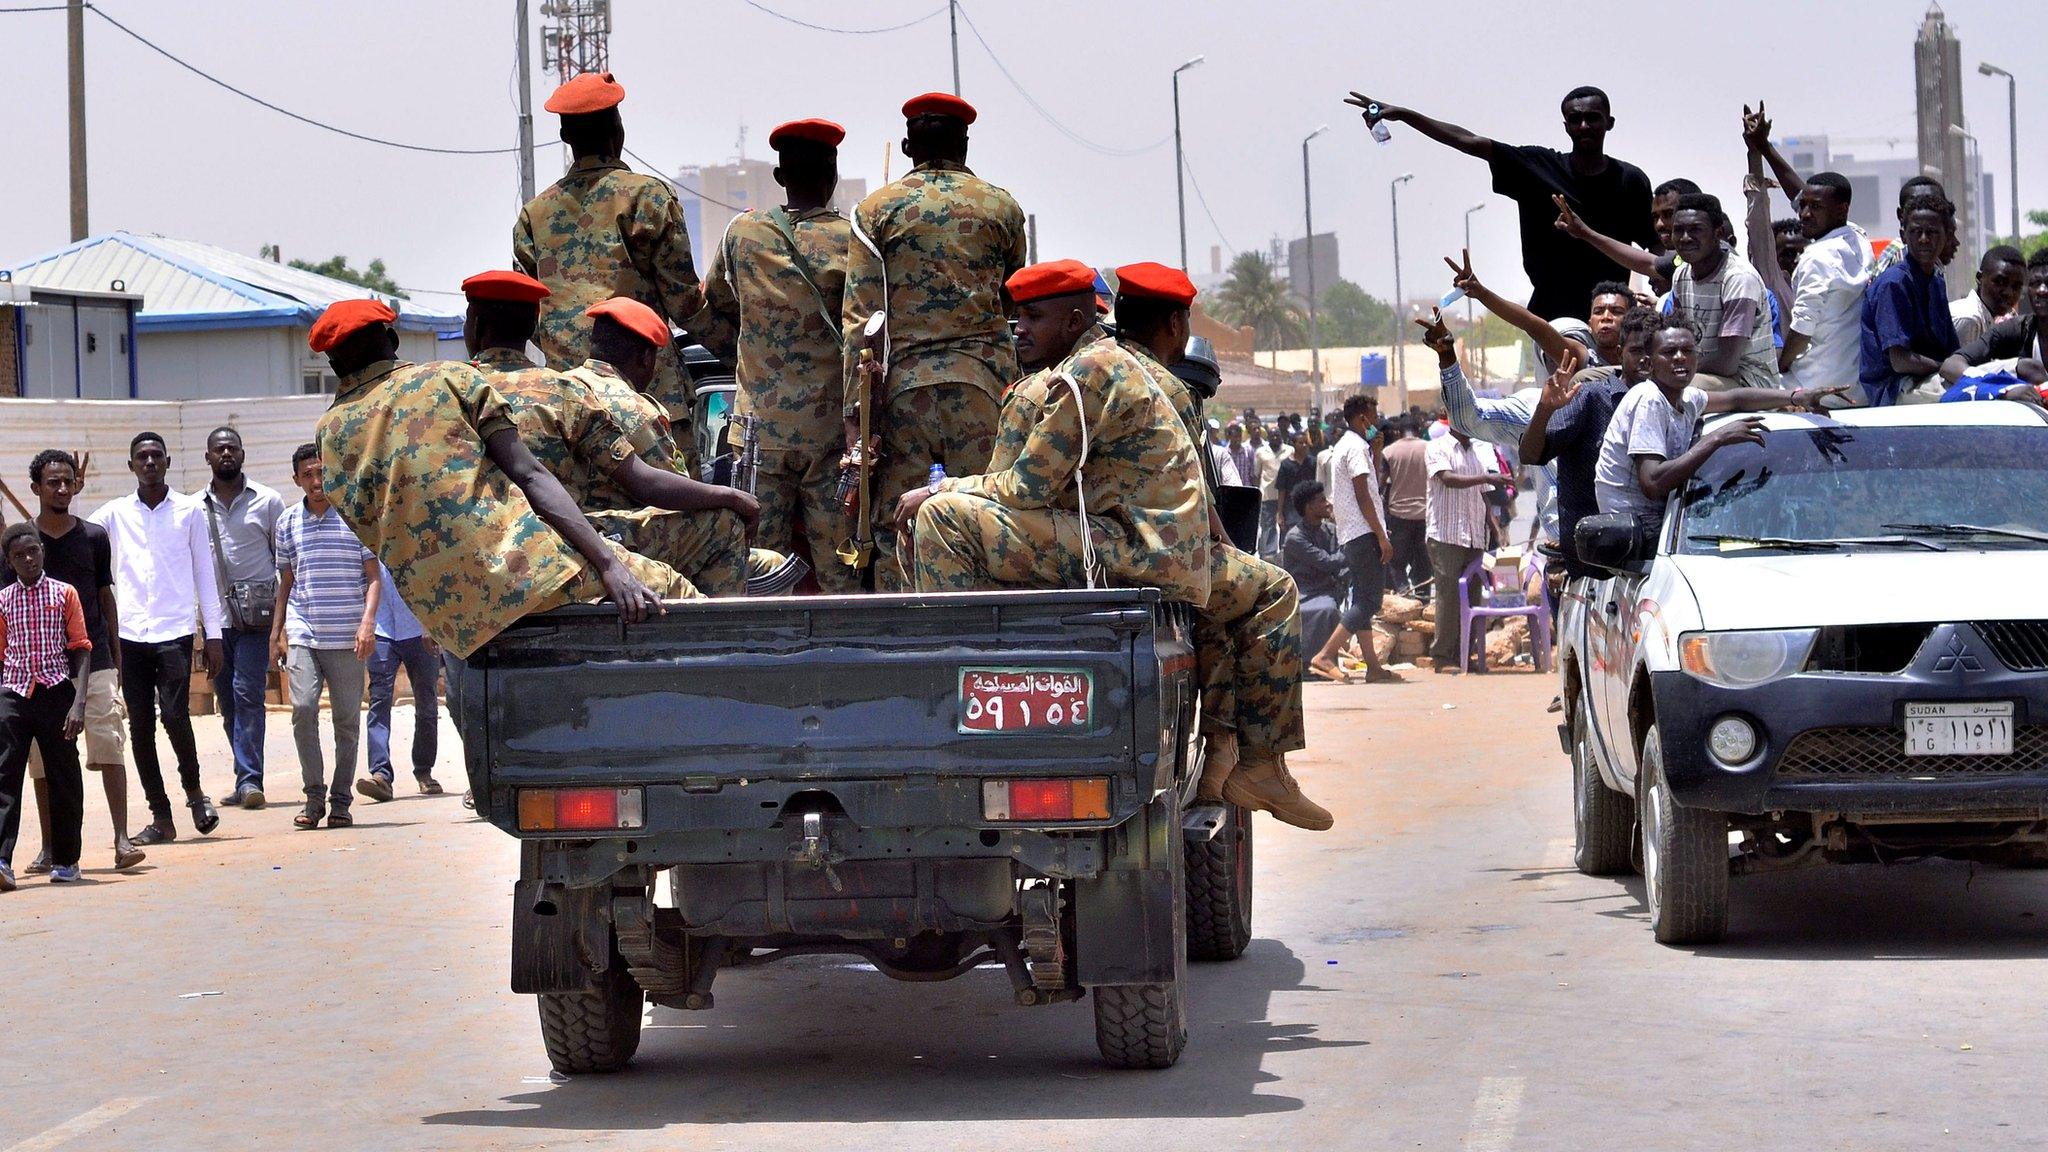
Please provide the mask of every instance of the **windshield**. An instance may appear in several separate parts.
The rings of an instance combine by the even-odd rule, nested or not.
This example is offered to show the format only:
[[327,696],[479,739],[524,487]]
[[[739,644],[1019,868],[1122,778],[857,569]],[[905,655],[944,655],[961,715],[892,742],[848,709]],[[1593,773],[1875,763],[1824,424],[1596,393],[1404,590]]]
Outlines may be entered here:
[[[2048,427],[1933,426],[1872,428],[1837,425],[1770,432],[1762,445],[1741,444],[1716,452],[1683,491],[1679,512],[1678,551],[1695,554],[1742,550],[1793,551],[1801,541],[1898,541],[1901,536],[1936,542],[1946,548],[2044,548],[2048,543],[2027,539],[2025,533],[2048,533]],[[1962,530],[1960,526],[2014,530],[2006,534]]]

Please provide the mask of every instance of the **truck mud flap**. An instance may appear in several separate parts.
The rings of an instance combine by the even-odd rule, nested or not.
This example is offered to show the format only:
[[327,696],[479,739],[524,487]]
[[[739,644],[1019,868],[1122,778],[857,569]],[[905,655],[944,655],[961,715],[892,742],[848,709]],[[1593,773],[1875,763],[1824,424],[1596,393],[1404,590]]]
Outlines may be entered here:
[[1162,792],[1138,815],[1107,833],[1105,868],[1096,876],[1074,881],[1077,980],[1082,986],[1167,983],[1175,979],[1177,958],[1184,945],[1176,929],[1182,891],[1184,859],[1183,832],[1173,792]]
[[521,994],[588,992],[594,986],[592,977],[608,969],[611,957],[610,924],[606,902],[609,888],[571,889],[539,879],[526,879],[515,882],[512,932],[511,991]]

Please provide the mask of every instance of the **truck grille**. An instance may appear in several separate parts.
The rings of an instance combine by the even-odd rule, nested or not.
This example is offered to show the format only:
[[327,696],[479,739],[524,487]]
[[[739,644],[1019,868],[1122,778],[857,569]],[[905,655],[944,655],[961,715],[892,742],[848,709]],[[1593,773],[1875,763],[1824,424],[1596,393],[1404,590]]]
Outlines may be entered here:
[[1973,627],[1991,648],[2000,661],[2012,670],[2021,672],[2048,671],[2048,621],[1996,621],[1973,623]]
[[1778,779],[1863,779],[1921,777],[1958,778],[2008,776],[2048,770],[2048,726],[2022,726],[2015,731],[2013,754],[2000,756],[1906,756],[1903,729],[1876,727],[1813,729],[1796,736],[1779,762],[1776,772]]

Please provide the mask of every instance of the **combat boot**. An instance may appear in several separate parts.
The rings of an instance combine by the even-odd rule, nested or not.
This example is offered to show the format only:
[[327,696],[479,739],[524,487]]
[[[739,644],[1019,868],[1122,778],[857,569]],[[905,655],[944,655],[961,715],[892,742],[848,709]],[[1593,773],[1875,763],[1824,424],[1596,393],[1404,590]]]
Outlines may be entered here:
[[1204,736],[1204,763],[1196,794],[1197,802],[1219,803],[1224,801],[1226,781],[1232,776],[1239,762],[1239,749],[1236,731],[1225,730]]
[[1286,767],[1283,755],[1272,754],[1246,759],[1224,784],[1223,793],[1226,801],[1256,811],[1267,811],[1282,822],[1307,830],[1322,831],[1332,828],[1335,820],[1330,813],[1305,797]]

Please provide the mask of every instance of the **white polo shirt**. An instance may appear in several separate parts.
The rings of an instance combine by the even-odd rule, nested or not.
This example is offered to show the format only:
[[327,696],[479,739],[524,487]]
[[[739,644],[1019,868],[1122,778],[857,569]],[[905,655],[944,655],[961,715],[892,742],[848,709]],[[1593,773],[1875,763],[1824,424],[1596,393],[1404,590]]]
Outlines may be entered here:
[[92,514],[90,520],[106,529],[111,541],[120,637],[125,641],[158,644],[194,634],[195,620],[202,621],[206,638],[217,639],[221,635],[222,609],[207,523],[202,505],[196,497],[172,491],[154,509],[133,492],[108,502]]

